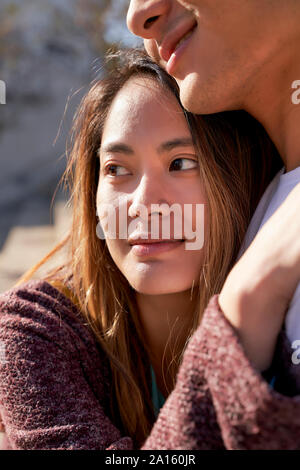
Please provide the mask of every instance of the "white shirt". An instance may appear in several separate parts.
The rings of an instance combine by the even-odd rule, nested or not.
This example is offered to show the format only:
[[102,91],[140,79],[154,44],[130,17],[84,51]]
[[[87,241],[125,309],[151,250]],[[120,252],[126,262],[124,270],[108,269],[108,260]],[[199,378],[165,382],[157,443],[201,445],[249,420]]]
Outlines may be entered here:
[[[239,259],[252,242],[258,232],[267,221],[284,201],[289,194],[300,181],[300,167],[298,167],[294,170],[286,173],[284,167],[275,177],[266,190],[256,210],[248,228],[247,232],[238,257]],[[285,321],[286,334],[290,341],[300,340],[300,283],[289,306]]]

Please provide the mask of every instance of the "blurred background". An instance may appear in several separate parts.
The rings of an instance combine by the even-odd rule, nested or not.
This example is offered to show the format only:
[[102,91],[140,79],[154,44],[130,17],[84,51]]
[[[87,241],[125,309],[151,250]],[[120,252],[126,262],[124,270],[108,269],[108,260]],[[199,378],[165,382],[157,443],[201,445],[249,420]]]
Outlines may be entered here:
[[[58,183],[66,166],[66,141],[75,111],[89,84],[99,73],[105,51],[113,44],[128,46],[140,45],[139,40],[128,32],[126,26],[126,11],[130,0],[0,0],[0,79],[6,83],[6,104],[0,104],[0,293],[10,289],[20,276],[50,251],[68,230],[71,210],[66,203],[69,195],[64,192],[62,187],[57,190]],[[43,274],[41,269],[35,277]],[[58,262],[56,257],[52,263]]]

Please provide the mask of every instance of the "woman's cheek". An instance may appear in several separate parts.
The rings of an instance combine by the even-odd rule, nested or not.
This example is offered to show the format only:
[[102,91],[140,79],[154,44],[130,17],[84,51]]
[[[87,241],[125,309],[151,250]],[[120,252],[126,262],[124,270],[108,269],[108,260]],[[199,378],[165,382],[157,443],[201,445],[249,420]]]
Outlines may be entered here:
[[118,222],[118,216],[120,204],[122,205],[125,204],[125,200],[123,194],[119,192],[112,190],[103,183],[98,189],[97,194],[97,198],[96,202],[97,206],[97,214],[103,222],[107,225],[108,221],[113,225],[112,221],[115,220]]

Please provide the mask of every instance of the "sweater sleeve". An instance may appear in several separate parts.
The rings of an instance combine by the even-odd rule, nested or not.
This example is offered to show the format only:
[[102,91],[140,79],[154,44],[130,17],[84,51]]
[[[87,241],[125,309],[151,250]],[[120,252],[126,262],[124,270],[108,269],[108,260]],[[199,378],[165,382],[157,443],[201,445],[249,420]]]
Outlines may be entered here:
[[185,352],[177,378],[176,386],[160,413],[150,435],[144,444],[143,449],[216,449],[220,448],[233,449],[271,450],[300,449],[300,365],[292,364],[292,351],[283,330],[278,339],[277,368],[279,383],[273,390],[249,361],[234,329],[224,315],[218,304],[218,295],[211,299],[200,325],[192,337]]
[[[68,314],[71,304],[62,295],[59,301],[36,287],[34,283],[25,288],[19,287],[0,295],[0,343],[1,347],[0,368],[0,412],[11,450],[86,450],[103,450],[107,449],[128,450],[132,449],[132,439],[123,437],[104,412],[104,393],[95,394],[95,387],[91,386],[92,375],[87,375],[86,370],[98,370],[99,354],[93,351],[94,346],[84,334],[85,327],[81,329]],[[100,374],[93,379],[98,382],[97,389],[103,387]],[[89,355],[84,354],[85,349],[89,349]]]

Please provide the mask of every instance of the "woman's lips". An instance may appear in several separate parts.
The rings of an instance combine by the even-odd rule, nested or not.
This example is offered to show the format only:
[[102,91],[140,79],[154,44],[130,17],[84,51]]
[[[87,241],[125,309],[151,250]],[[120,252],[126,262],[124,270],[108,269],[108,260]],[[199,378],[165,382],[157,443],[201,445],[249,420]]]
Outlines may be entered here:
[[162,253],[170,251],[175,249],[184,244],[184,240],[177,240],[175,241],[171,241],[147,243],[144,244],[142,243],[132,245],[132,253],[136,255],[137,256],[148,256]]

